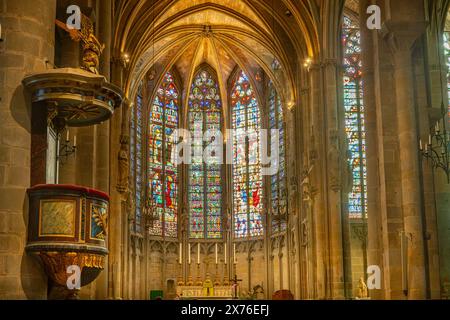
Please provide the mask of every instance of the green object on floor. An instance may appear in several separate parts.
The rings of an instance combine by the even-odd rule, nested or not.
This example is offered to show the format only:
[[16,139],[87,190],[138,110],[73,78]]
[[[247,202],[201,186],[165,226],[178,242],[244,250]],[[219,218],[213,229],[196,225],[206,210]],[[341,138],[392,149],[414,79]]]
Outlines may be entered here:
[[153,290],[151,291],[150,292],[150,300],[162,300],[163,298],[163,291],[161,290]]

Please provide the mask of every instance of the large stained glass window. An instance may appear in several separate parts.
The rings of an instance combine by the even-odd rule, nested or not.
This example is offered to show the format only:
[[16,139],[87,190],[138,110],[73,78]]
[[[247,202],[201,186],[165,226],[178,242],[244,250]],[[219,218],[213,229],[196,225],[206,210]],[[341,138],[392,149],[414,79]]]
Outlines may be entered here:
[[174,163],[174,156],[173,152],[175,143],[173,134],[174,130],[178,128],[178,92],[171,73],[167,73],[157,91],[151,107],[149,116],[148,147],[148,197],[149,205],[156,206],[156,210],[159,218],[150,229],[149,233],[154,236],[177,237],[177,167]]
[[222,107],[218,85],[210,72],[206,70],[201,70],[196,76],[192,85],[189,98],[189,109],[188,120],[192,138],[192,154],[188,177],[189,181],[188,191],[189,207],[189,226],[190,238],[201,239],[217,239],[222,237],[222,181],[222,167],[219,161],[204,161],[203,154],[203,150],[214,142],[218,137],[214,133],[203,140],[203,135],[205,131],[216,132],[221,130],[221,117]]
[[260,112],[256,97],[247,75],[241,70],[237,76],[233,84],[231,95],[233,138],[233,205],[234,233],[236,238],[263,236],[263,228],[261,216],[262,204],[262,191],[263,189],[260,156]]
[[[270,187],[270,203],[272,222],[272,234],[276,234],[285,231],[287,226],[286,221],[287,206],[286,187],[285,138],[283,114],[283,110],[281,100],[275,89],[272,82],[269,82],[269,129],[272,130],[276,129],[279,133],[279,168],[278,172],[270,177],[271,182]],[[271,136],[271,144],[273,145],[275,142]]]
[[364,108],[363,99],[362,67],[360,39],[360,33],[358,23],[344,15],[342,34],[342,40],[344,53],[343,57],[344,73],[343,81],[345,116],[345,129],[347,134],[349,145],[349,162],[351,167],[353,178],[353,188],[349,195],[349,214],[350,218],[361,218],[366,216],[367,201],[366,180],[366,159],[365,136]]
[[130,176],[131,188],[135,196],[135,215],[134,232],[141,232],[142,212],[141,206],[142,202],[142,170],[143,166],[142,151],[142,135],[143,131],[142,112],[143,107],[142,84],[139,87],[134,106],[130,115]]

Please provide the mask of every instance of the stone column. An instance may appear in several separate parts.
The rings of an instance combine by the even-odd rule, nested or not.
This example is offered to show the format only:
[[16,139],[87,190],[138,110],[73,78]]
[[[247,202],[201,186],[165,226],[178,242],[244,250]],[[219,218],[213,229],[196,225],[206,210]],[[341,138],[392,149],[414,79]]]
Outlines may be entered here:
[[[111,54],[112,28],[112,21],[111,17],[112,13],[112,4],[110,0],[99,0],[99,17],[98,32],[100,41],[106,45],[101,58],[100,73],[110,82]],[[96,151],[97,155],[96,164],[96,188],[106,192],[109,192],[109,128],[110,122],[108,121],[97,126],[96,143]]]
[[76,158],[76,184],[82,186],[89,187],[93,188],[95,184],[95,179],[96,177],[95,172],[96,170],[95,165],[96,161],[95,142],[94,137],[96,130],[96,126],[91,126],[89,127],[83,127],[77,128],[77,149],[75,154]]
[[394,60],[394,79],[396,87],[396,99],[398,123],[398,132],[400,151],[400,162],[402,186],[402,206],[404,230],[409,238],[407,251],[408,261],[408,299],[426,299],[426,291],[424,239],[421,196],[419,172],[418,134],[413,91],[412,56],[412,48],[415,42],[425,29],[425,24],[417,21],[401,22],[387,21],[384,26],[384,30],[392,51]]
[[324,62],[323,77],[323,95],[326,97],[325,102],[322,132],[326,140],[325,144],[322,145],[323,151],[327,156],[326,169],[327,174],[323,183],[326,188],[327,200],[326,210],[329,236],[330,259],[329,264],[331,294],[330,298],[335,299],[344,299],[344,278],[342,222],[342,217],[341,194],[343,182],[342,163],[346,161],[346,150],[341,150],[342,145],[341,140],[343,133],[339,132],[340,126],[340,116],[339,107],[343,104],[338,102],[337,91],[338,93],[337,75],[339,75],[338,65],[336,59],[330,59]]
[[[105,122],[96,126],[95,146],[96,148],[96,171],[95,188],[102,191],[109,193],[109,171],[110,143],[109,139],[110,129],[110,121]],[[106,45],[101,58],[100,73],[110,82],[111,54],[112,22],[112,4],[110,0],[100,0],[98,4],[98,13],[99,21],[97,29],[100,41]],[[106,263],[105,269],[96,281],[97,287],[96,297],[99,299],[104,299],[108,296],[107,291],[108,267],[109,263]]]
[[37,0],[35,1],[0,1],[0,20],[2,24],[2,37],[4,41],[0,43],[0,117],[1,121],[0,132],[0,299],[47,299],[47,279],[43,270],[37,259],[33,258],[23,251],[27,240],[28,202],[25,190],[30,187],[31,107],[30,96],[25,93],[21,81],[27,74],[45,71],[47,67],[46,61],[53,65],[54,57],[54,21],[56,14],[56,0]]
[[[109,174],[110,178],[109,183],[110,199],[109,246],[109,256],[108,260],[109,264],[108,287],[108,298],[113,299],[121,299],[123,294],[122,287],[122,273],[123,269],[122,258],[122,243],[123,239],[122,234],[123,224],[128,222],[123,220],[122,211],[122,195],[117,191],[119,163],[118,162],[118,156],[120,148],[120,143],[122,120],[122,109],[117,109],[110,121],[110,137],[109,141],[110,145],[110,163]],[[123,70],[119,60],[114,60],[111,77],[113,83],[121,87],[122,85],[122,74]],[[122,107],[129,102],[124,100]]]
[[305,69],[302,75],[302,86],[300,89],[301,94],[299,106],[309,106],[306,108],[295,108],[295,121],[303,124],[299,131],[296,131],[297,147],[297,162],[300,157],[303,159],[299,168],[303,168],[297,178],[297,204],[299,212],[297,224],[295,224],[296,230],[297,245],[296,247],[298,252],[297,257],[300,270],[299,287],[301,299],[312,299],[315,295],[315,285],[313,269],[309,267],[314,263],[313,251],[311,247],[313,243],[312,236],[313,231],[311,205],[310,162],[307,155],[308,145],[308,136],[310,135],[311,121],[309,109],[311,108],[310,103],[310,93],[308,77]]
[[322,185],[324,171],[321,167],[318,159],[323,158],[323,154],[319,149],[322,142],[320,127],[322,114],[320,108],[323,98],[321,88],[320,74],[321,70],[319,65],[314,65],[310,71],[310,83],[311,93],[310,112],[311,126],[309,146],[308,150],[309,156],[309,160],[311,167],[311,186],[312,190],[311,195],[312,200],[311,204],[314,229],[313,234],[312,249],[315,254],[315,290],[316,294],[315,298],[320,299],[326,299],[328,290],[326,288],[328,281],[326,273],[326,258],[328,254],[327,246],[328,236],[324,204],[325,200],[324,189],[319,187]]
[[[438,231],[439,224],[436,213],[436,202],[434,184],[434,174],[444,173],[441,171],[438,172],[433,169],[430,161],[428,161],[423,157],[419,156],[420,160],[419,165],[422,171],[420,173],[421,177],[421,191],[423,195],[423,228],[425,235],[425,260],[427,264],[427,289],[430,293],[426,298],[437,299],[441,298],[440,273],[439,258],[440,254],[439,250]],[[414,89],[416,93],[416,103],[418,107],[417,114],[419,126],[419,137],[422,137],[422,141],[427,141],[431,124],[435,122],[429,118],[429,109],[428,104],[429,93],[427,89],[427,69],[425,66],[425,59],[423,55],[423,51],[425,42],[421,42],[421,44],[415,49],[413,57],[414,73],[415,78]],[[447,205],[447,214],[449,208]],[[446,74],[445,70],[442,74]]]
[[[360,24],[363,68],[364,94],[364,98],[366,141],[367,188],[367,226],[368,236],[367,253],[368,265],[376,265],[382,268],[381,227],[381,217],[380,198],[379,194],[380,190],[380,174],[378,168],[379,159],[378,150],[378,136],[377,123],[376,100],[374,72],[374,40],[378,35],[376,30],[374,31],[367,29],[365,19],[361,19]],[[363,17],[366,13],[366,9],[372,2],[368,0],[360,0],[360,16]],[[374,299],[383,299],[383,290],[370,290],[370,296]]]
[[[78,68],[80,65],[80,43],[72,40],[67,32],[59,30],[56,34],[57,40],[59,37],[58,48],[56,52],[58,54],[55,58],[55,67],[60,68]],[[76,154],[73,154],[59,162],[59,179],[58,183],[63,184],[76,184],[76,175],[77,171],[76,162]],[[58,3],[57,10],[57,14],[60,21],[64,22],[64,17],[67,17],[66,10],[68,3],[65,7],[63,3]],[[71,144],[73,143],[75,134],[77,136],[78,128],[71,127],[73,128],[69,128]],[[65,132],[62,132],[63,143],[65,139]]]

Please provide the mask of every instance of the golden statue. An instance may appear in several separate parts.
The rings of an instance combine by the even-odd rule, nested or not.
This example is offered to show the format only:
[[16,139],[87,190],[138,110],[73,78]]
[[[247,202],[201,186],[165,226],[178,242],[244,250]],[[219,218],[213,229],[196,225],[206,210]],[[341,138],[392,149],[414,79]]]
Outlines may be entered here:
[[362,299],[367,299],[368,297],[368,288],[364,281],[364,280],[362,277],[359,279],[358,292],[357,298]]
[[99,58],[105,48],[105,44],[100,44],[99,40],[95,37],[93,23],[89,18],[82,14],[81,21],[81,30],[75,29],[69,29],[66,24],[56,19],[56,25],[69,33],[71,39],[77,42],[82,42],[83,54],[82,60],[82,64],[81,68],[87,71],[95,74],[99,74],[98,70],[99,64]]
[[205,280],[203,284],[203,296],[209,297],[210,296],[214,296],[214,286],[209,274],[210,273],[208,273]]

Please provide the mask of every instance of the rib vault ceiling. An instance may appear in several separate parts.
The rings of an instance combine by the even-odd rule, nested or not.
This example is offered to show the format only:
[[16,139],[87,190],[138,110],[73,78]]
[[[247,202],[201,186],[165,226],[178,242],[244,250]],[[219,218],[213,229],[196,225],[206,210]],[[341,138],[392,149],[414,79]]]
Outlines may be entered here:
[[[117,55],[127,54],[130,58],[125,79],[126,96],[133,97],[140,81],[150,69],[158,81],[164,73],[174,67],[179,75],[183,88],[187,90],[199,65],[206,63],[216,70],[223,99],[227,99],[227,82],[235,69],[242,68],[254,82],[263,71],[269,76],[281,94],[285,105],[293,105],[296,100],[296,77],[304,59],[314,56],[317,44],[311,5],[314,1],[274,0],[217,0],[213,1],[201,0],[118,0],[114,3],[116,27],[114,47]],[[275,60],[279,62],[280,68],[272,67]],[[261,87],[254,83],[255,88]]]

